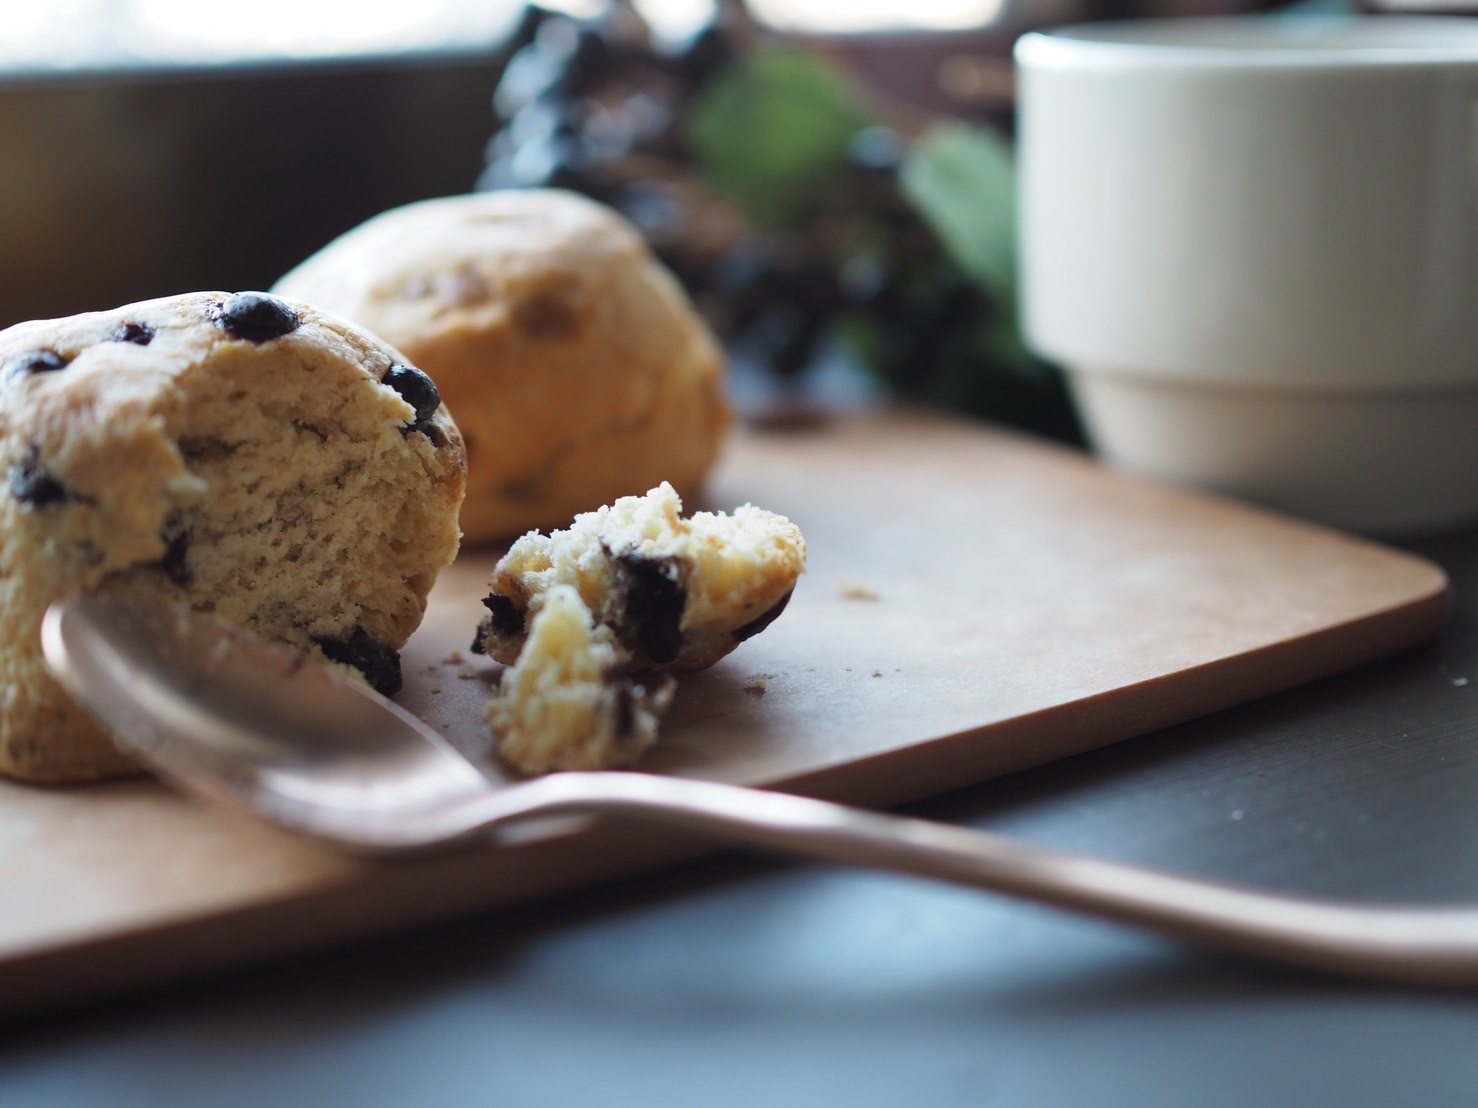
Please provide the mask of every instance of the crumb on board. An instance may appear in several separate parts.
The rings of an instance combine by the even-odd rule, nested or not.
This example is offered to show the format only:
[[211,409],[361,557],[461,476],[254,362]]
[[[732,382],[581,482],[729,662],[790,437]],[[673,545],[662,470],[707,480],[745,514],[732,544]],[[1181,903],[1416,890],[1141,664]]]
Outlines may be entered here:
[[461,650],[453,650],[444,659],[445,664],[452,665],[458,665],[464,662],[465,656]]
[[874,670],[872,673],[872,677],[876,678],[880,678],[884,676],[880,670]]
[[457,676],[462,679],[471,679],[477,677],[477,671],[475,667],[469,664],[463,664],[457,671]]
[[761,673],[752,675],[743,686],[743,692],[755,698],[763,697],[767,690],[768,674]]
[[879,599],[879,595],[876,589],[860,581],[844,578],[839,581],[839,590],[842,597],[848,599],[875,601]]

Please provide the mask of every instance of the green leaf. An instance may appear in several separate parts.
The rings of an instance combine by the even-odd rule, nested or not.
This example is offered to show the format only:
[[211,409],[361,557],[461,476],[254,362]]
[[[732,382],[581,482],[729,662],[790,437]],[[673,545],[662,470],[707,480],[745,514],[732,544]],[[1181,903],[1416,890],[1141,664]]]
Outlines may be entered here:
[[969,276],[1005,302],[1014,302],[1016,260],[1015,239],[1016,205],[1014,159],[1006,140],[993,131],[956,122],[937,123],[919,137],[899,173],[903,190],[939,238],[948,255]]
[[870,123],[855,89],[845,77],[825,61],[794,47],[774,47],[759,51],[708,81],[691,107],[687,119],[688,136],[704,176],[719,190],[731,197],[754,222],[770,226],[793,225],[808,218],[824,197],[828,175],[844,164],[852,137]]

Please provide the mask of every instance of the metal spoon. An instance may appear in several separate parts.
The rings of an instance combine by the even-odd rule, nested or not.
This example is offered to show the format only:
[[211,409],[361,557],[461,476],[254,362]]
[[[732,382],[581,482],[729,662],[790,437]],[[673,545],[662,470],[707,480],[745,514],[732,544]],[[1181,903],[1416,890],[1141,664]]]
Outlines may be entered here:
[[1357,905],[1295,898],[1058,852],[970,829],[855,809],[789,794],[635,772],[558,773],[511,786],[492,782],[425,724],[391,703],[293,651],[203,617],[95,596],[53,605],[41,631],[44,653],[57,678],[113,732],[122,747],[186,790],[302,833],[362,851],[389,852],[430,848],[528,817],[579,814],[617,815],[676,825],[783,852],[943,879],[1133,924],[1240,954],[1320,971],[1419,985],[1458,987],[1478,986],[1478,908]]

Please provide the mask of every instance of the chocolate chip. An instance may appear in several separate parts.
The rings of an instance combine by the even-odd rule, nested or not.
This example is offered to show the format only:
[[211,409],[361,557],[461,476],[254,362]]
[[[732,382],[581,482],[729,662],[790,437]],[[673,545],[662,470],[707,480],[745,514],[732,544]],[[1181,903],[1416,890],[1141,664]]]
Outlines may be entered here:
[[621,674],[612,678],[615,695],[615,717],[613,721],[614,736],[619,741],[629,741],[637,736],[638,712],[668,695],[676,680],[670,673],[648,674],[643,680]]
[[42,467],[39,457],[39,447],[34,443],[29,445],[27,455],[21,462],[11,465],[8,471],[7,483],[10,492],[20,501],[38,508],[48,508],[75,498],[61,482]]
[[413,428],[420,429],[421,424],[427,424],[434,416],[441,402],[439,391],[433,380],[421,370],[408,364],[398,363],[388,367],[382,382],[399,394],[414,410]]
[[787,606],[793,594],[793,589],[786,593],[783,597],[758,617],[738,628],[732,633],[736,642],[741,642],[761,632],[780,616]]
[[282,337],[297,329],[301,322],[299,315],[283,301],[261,293],[243,292],[229,297],[212,316],[216,322],[231,335],[256,343]]
[[326,657],[359,670],[377,692],[386,697],[392,696],[400,690],[402,683],[400,657],[397,651],[375,641],[359,626],[346,638],[318,638],[314,640]]
[[53,350],[39,349],[14,356],[6,362],[3,371],[5,375],[32,375],[58,371],[66,367],[69,360]]
[[483,655],[487,653],[487,640],[496,635],[503,638],[521,635],[526,628],[526,613],[516,605],[512,599],[502,594],[494,593],[481,600],[490,613],[480,621],[470,647],[473,653]]
[[483,599],[482,604],[491,612],[490,621],[492,628],[502,635],[515,636],[523,633],[525,629],[525,612],[518,607],[511,598],[499,593],[493,593]]
[[615,737],[619,740],[629,739],[635,731],[636,711],[636,702],[646,691],[639,686],[635,686],[632,680],[628,678],[618,679],[615,689],[616,703],[616,714],[613,726]]
[[165,537],[166,549],[164,555],[154,564],[174,583],[181,586],[189,585],[192,576],[187,562],[189,542],[188,532],[183,530],[170,534],[167,529]]
[[154,328],[144,323],[130,321],[124,323],[114,331],[110,337],[112,341],[131,343],[142,346],[147,346],[152,340],[156,333]]
[[681,651],[684,639],[681,623],[686,604],[686,593],[681,583],[678,563],[672,558],[653,558],[635,554],[624,554],[615,559],[626,575],[625,620],[630,636],[654,664],[664,664],[674,661]]

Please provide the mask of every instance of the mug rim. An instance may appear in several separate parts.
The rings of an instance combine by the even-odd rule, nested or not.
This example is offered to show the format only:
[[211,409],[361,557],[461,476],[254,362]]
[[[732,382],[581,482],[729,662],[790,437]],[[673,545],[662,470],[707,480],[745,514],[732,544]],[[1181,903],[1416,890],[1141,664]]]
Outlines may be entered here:
[[1030,32],[1018,39],[1013,52],[1019,65],[1036,69],[1198,68],[1357,68],[1397,66],[1478,66],[1478,18],[1446,15],[1402,16],[1299,12],[1235,16],[1202,16],[1079,23]]

